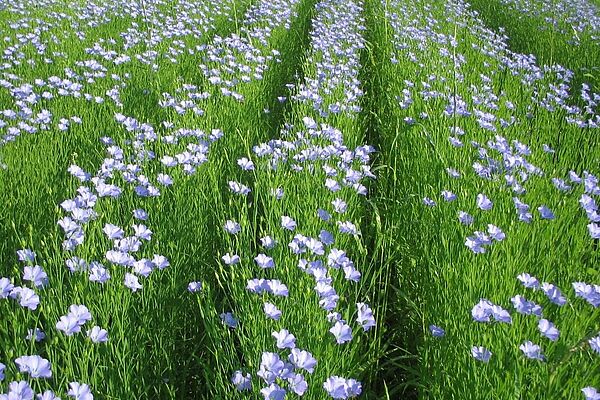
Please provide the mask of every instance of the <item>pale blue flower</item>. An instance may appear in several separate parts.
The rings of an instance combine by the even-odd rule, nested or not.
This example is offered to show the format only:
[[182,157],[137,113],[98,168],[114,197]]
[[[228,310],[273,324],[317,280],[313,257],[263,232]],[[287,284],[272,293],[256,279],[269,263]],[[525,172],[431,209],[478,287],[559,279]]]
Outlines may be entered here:
[[130,273],[126,273],[124,279],[124,285],[128,288],[135,292],[142,289],[142,285],[139,282],[139,278],[135,275]]
[[542,219],[552,220],[555,219],[555,216],[551,210],[547,207],[543,205],[539,207],[538,206],[538,211],[540,214]]
[[592,350],[593,350],[597,353],[600,354],[600,335],[597,336],[592,338],[588,341],[588,342]]
[[429,329],[433,337],[444,337],[446,333],[443,329],[433,324],[429,326]]
[[77,317],[76,317],[71,314],[64,315],[66,316],[61,316],[59,321],[56,324],[56,329],[62,331],[67,335],[70,336],[81,331],[81,325],[79,325]]
[[271,303],[266,302],[268,303],[265,303],[263,308],[266,315],[270,318],[274,320],[279,320],[282,314],[280,310],[274,305]]
[[536,359],[542,361],[544,361],[544,357],[542,353],[541,352],[541,347],[532,343],[531,341],[527,341],[525,342],[519,346],[519,349],[522,350],[525,356],[531,359]]
[[220,317],[223,323],[227,326],[231,328],[236,328],[238,323],[238,321],[233,315],[231,312],[226,312],[228,313],[224,313],[220,314]]
[[261,357],[261,361],[259,370],[257,374],[260,377],[268,384],[271,384],[275,382],[276,378],[280,377],[284,369],[284,362],[280,358],[278,354],[269,352],[263,352]]
[[291,349],[295,348],[295,340],[296,340],[295,336],[285,329],[282,329],[278,332],[273,332],[272,335],[276,340],[276,345],[279,349],[283,349],[287,348]]
[[261,243],[262,246],[266,249],[270,249],[274,248],[277,242],[271,237],[270,236],[266,236],[260,239]]
[[241,370],[235,371],[231,379],[232,382],[235,386],[238,391],[250,391],[252,388],[251,376],[249,373],[243,374]]
[[[7,400],[33,400],[34,396],[34,393],[32,389],[26,381],[14,381],[9,384],[9,390],[7,396],[4,398]],[[0,399],[5,400],[1,398],[4,395],[0,395]]]
[[585,400],[600,400],[600,394],[595,388],[590,386],[590,387],[583,388],[582,391],[585,397]]
[[489,362],[490,358],[491,358],[492,354],[490,351],[483,347],[479,346],[473,346],[471,350],[472,357],[479,361],[485,362],[485,363]]
[[202,290],[202,282],[198,281],[193,281],[188,284],[187,290],[192,293],[194,293]]
[[28,333],[26,337],[26,340],[33,340],[36,342],[40,342],[44,340],[46,336],[44,332],[38,328],[33,328],[35,329],[28,329]]
[[253,258],[258,266],[264,269],[270,268],[274,268],[275,264],[273,258],[270,257],[262,253]]
[[33,283],[35,287],[40,288],[45,287],[48,283],[48,277],[44,270],[38,265],[32,266],[24,266],[24,271],[23,280],[29,281]]
[[363,303],[356,303],[358,311],[357,321],[362,327],[364,331],[368,331],[372,327],[376,325],[375,319],[374,319],[372,310],[367,304]]
[[32,263],[35,261],[36,255],[32,250],[28,249],[17,250],[17,254],[19,261],[26,263]]
[[263,396],[265,400],[284,400],[286,396],[286,391],[278,385],[274,383],[272,383],[267,387],[263,388],[260,392]]
[[464,225],[472,225],[474,221],[474,219],[471,215],[466,212],[462,211],[459,211],[458,216],[459,222]]
[[482,210],[486,211],[491,209],[493,205],[492,201],[486,196],[485,195],[481,193],[477,195],[476,203],[478,208]]
[[15,361],[21,373],[26,373],[32,378],[51,378],[52,376],[51,365],[49,361],[43,358],[38,355],[32,355],[30,356],[24,356],[18,357]]
[[104,343],[108,341],[108,334],[107,330],[103,329],[98,326],[95,326],[91,328],[93,329],[87,331],[87,335],[91,340],[94,343]]
[[291,218],[288,216],[282,216],[281,219],[281,226],[285,229],[292,231],[295,230],[296,226],[296,222]]
[[224,228],[228,233],[233,234],[237,234],[241,229],[240,225],[236,222],[231,220],[226,221]]
[[338,321],[329,331],[333,334],[338,344],[342,344],[346,342],[351,341],[353,337],[351,328],[346,324],[340,321]]
[[296,368],[303,369],[312,374],[317,363],[317,361],[310,352],[296,348],[293,348],[288,358],[289,360]]
[[338,376],[331,376],[326,381],[323,386],[327,393],[334,399],[348,399],[352,397],[355,397],[360,395],[362,391],[362,387],[361,383],[353,379],[348,379],[342,378]]
[[516,311],[522,314],[527,315],[535,315],[541,318],[542,312],[542,308],[538,305],[533,302],[526,300],[523,296],[517,295],[510,299]]
[[14,286],[8,278],[0,278],[0,299],[2,299],[6,298],[10,295],[14,288]]
[[566,297],[564,297],[559,289],[555,285],[548,283],[544,282],[541,287],[543,292],[548,298],[551,302],[559,306],[563,306],[567,301]]
[[245,157],[244,157],[237,160],[237,164],[239,165],[242,170],[247,171],[254,170],[255,168],[254,163],[249,159]]
[[111,240],[117,239],[121,239],[125,233],[121,228],[116,225],[110,224],[106,224],[102,230],[103,230],[107,237]]
[[46,390],[44,393],[36,395],[36,400],[61,400],[58,396],[54,395],[56,394],[50,390]]
[[292,373],[290,377],[289,375],[287,378],[288,385],[290,390],[299,396],[302,396],[308,388],[308,385],[304,378],[301,374]]
[[69,389],[67,394],[75,400],[93,400],[93,396],[88,385],[87,384],[83,384],[76,382],[70,382],[69,385]]
[[541,334],[543,335],[552,341],[554,341],[558,340],[560,334],[558,330],[553,323],[543,318],[538,321],[538,328]]
[[538,279],[534,277],[527,273],[521,273],[517,278],[523,285],[524,287],[534,289],[539,289],[540,285]]

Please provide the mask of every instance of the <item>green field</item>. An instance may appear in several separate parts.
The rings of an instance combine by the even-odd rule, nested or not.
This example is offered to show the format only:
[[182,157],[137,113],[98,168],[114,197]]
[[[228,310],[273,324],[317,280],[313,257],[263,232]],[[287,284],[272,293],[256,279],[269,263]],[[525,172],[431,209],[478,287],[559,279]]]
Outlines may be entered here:
[[67,2],[63,0],[0,2],[0,400],[107,399],[520,399],[600,399],[600,85],[600,8],[592,0],[558,1],[488,0],[348,0],[180,0]]

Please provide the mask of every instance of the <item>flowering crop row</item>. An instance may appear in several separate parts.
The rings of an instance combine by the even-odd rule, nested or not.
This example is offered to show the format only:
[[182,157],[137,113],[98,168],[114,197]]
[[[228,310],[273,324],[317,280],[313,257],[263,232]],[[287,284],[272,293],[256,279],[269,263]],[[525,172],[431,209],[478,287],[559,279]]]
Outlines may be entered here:
[[598,230],[597,197],[600,193],[597,176],[597,94],[585,93],[585,108],[572,105],[569,94],[573,73],[560,66],[538,65],[532,57],[510,51],[504,39],[486,28],[466,2],[383,2],[378,12],[379,21],[386,21],[387,29],[379,29],[378,56],[389,61],[378,68],[394,89],[380,100],[381,126],[381,148],[389,149],[384,161],[395,175],[379,189],[380,197],[400,199],[386,206],[389,227],[395,234],[387,242],[404,250],[397,256],[399,264],[399,303],[409,316],[403,323],[422,332],[424,338],[401,337],[403,345],[420,357],[419,378],[427,397],[487,398],[515,396],[577,398],[597,388],[597,339],[598,276],[596,271]]

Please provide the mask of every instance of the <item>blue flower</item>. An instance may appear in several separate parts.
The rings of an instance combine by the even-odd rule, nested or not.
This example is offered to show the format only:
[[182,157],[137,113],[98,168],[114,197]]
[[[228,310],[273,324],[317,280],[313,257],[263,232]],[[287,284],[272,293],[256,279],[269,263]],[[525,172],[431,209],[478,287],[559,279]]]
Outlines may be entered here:
[[[600,285],[593,286],[582,282],[574,282],[572,285],[575,291],[576,296],[584,299],[590,304],[595,307],[600,307]],[[0,279],[0,290],[2,286]],[[0,298],[2,298],[1,294]]]
[[6,398],[8,400],[33,400],[34,392],[26,381],[14,381],[9,384],[9,389],[8,394]]
[[238,321],[233,315],[231,312],[226,312],[228,313],[224,313],[220,314],[220,317],[223,323],[227,326],[231,328],[236,328],[238,323]]
[[595,388],[591,387],[587,387],[582,389],[582,391],[585,397],[585,400],[600,400],[600,394]]
[[56,329],[62,331],[67,335],[70,336],[81,331],[81,326],[79,325],[77,317],[76,317],[71,314],[64,315],[66,316],[61,316],[59,321],[56,324]]
[[566,304],[567,300],[562,294],[560,290],[554,285],[549,283],[544,282],[542,285],[542,290],[551,302],[559,306]]
[[233,181],[229,181],[229,187],[230,189],[233,193],[245,196],[251,192],[250,188],[238,182]]
[[477,195],[476,203],[478,208],[482,210],[486,211],[491,209],[493,205],[492,201],[486,196],[485,195],[481,193]]
[[126,273],[124,279],[124,285],[130,289],[134,292],[136,292],[141,289],[142,289],[142,285],[139,282],[139,278],[135,275],[130,273]]
[[538,206],[538,211],[540,214],[542,219],[552,220],[555,219],[555,216],[549,208],[543,205],[539,207]]
[[321,230],[319,236],[319,238],[324,245],[328,246],[333,245],[335,240],[333,236],[329,231],[325,230]]
[[231,220],[227,220],[224,226],[224,228],[228,233],[233,234],[237,234],[241,229],[240,225],[236,222]]
[[423,198],[423,204],[429,207],[434,207],[436,204],[436,202],[428,197],[424,197],[426,198]]
[[271,384],[275,382],[276,378],[280,377],[284,369],[285,364],[281,360],[278,354],[269,352],[263,352],[261,357],[261,361],[259,370],[257,374],[260,377],[268,384]]
[[485,299],[480,299],[479,303],[473,306],[471,313],[474,320],[478,322],[489,322],[492,315],[492,308],[493,304],[489,300]]
[[485,362],[485,363],[489,362],[490,358],[491,358],[492,354],[490,351],[483,347],[479,346],[473,346],[471,350],[472,357],[479,361]]
[[11,291],[10,296],[19,299],[19,303],[21,307],[27,308],[30,310],[36,310],[40,302],[39,296],[32,290],[28,288],[24,287],[14,287]]
[[462,211],[459,211],[458,216],[459,222],[464,225],[469,225],[473,224],[474,220],[474,219],[471,215],[466,212]]
[[278,385],[272,382],[269,386],[264,388],[260,391],[263,396],[265,400],[284,400],[286,396],[286,391],[283,389]]
[[456,200],[457,196],[453,193],[447,190],[445,190],[441,192],[441,194],[443,198],[446,202],[452,202],[452,201]]
[[108,341],[108,332],[104,329],[100,328],[99,326],[95,326],[91,328],[93,329],[87,331],[87,335],[91,340],[94,343],[104,343]]
[[429,329],[431,333],[434,337],[444,337],[446,333],[443,329],[433,324],[429,326]]
[[268,303],[265,303],[263,308],[266,315],[270,318],[274,320],[279,320],[282,314],[280,310],[274,305],[271,303],[266,302]]
[[22,356],[17,358],[15,362],[19,368],[20,372],[29,374],[31,378],[51,378],[52,376],[51,365],[49,361],[43,358],[38,355],[34,355],[30,356]]
[[194,293],[199,291],[202,290],[202,282],[199,281],[189,282],[187,289],[189,292]]
[[76,382],[70,382],[69,385],[69,389],[67,394],[75,400],[93,400],[93,396],[88,385],[87,384],[83,384]]
[[30,281],[38,288],[42,288],[48,284],[48,276],[40,266],[37,265],[33,266],[25,266],[24,271],[23,280]]
[[148,219],[148,215],[145,210],[141,209],[137,209],[133,210],[133,215],[135,219],[142,220],[146,220]]
[[500,241],[504,240],[506,236],[502,230],[496,226],[491,224],[488,224],[488,233],[489,235],[493,240]]
[[345,213],[347,209],[347,203],[341,199],[339,198],[337,198],[331,202],[335,212],[341,214]]
[[535,315],[541,317],[542,312],[542,308],[538,305],[533,302],[526,300],[523,296],[517,295],[510,299],[516,311],[522,314],[527,315]]
[[283,349],[287,348],[291,349],[295,348],[295,340],[296,340],[295,336],[285,329],[282,329],[278,332],[273,332],[272,335],[276,340],[276,345],[279,349]]
[[525,288],[539,289],[540,285],[538,279],[532,276],[527,273],[521,273],[517,278],[523,285]]
[[253,258],[258,266],[264,269],[270,268],[274,268],[275,264],[273,258],[270,257],[262,253]]
[[238,369],[233,375],[231,379],[232,382],[235,386],[238,391],[244,391],[248,390],[248,391],[252,389],[251,376],[249,373],[243,374],[241,370],[240,372]]
[[525,342],[519,346],[519,349],[522,350],[526,357],[530,358],[531,359],[536,359],[542,361],[544,361],[544,357],[542,353],[541,352],[541,347],[532,343],[531,341],[527,341]]
[[0,299],[2,299],[6,298],[10,295],[14,288],[14,286],[8,278],[0,278]]
[[260,239],[261,243],[262,246],[266,249],[271,249],[275,247],[276,243],[276,241],[272,238],[270,236],[266,236]]
[[549,321],[546,319],[540,319],[538,322],[538,328],[541,334],[546,337],[552,341],[554,341],[558,340],[560,334],[558,330],[553,323]]
[[131,227],[133,227],[135,234],[136,237],[141,239],[143,240],[150,241],[152,236],[153,232],[144,225],[142,224],[135,224]]
[[55,393],[50,390],[46,390],[43,394],[39,394],[36,396],[36,400],[61,400],[60,398],[55,395]]
[[19,261],[26,263],[32,263],[35,261],[36,255],[32,250],[28,249],[17,250],[17,254]]
[[588,342],[592,350],[593,350],[597,353],[600,354],[600,335],[597,336],[592,338],[588,341]]
[[600,239],[600,224],[591,222],[593,223],[588,224],[587,226],[589,233],[590,237],[593,239]]
[[288,358],[291,363],[297,368],[303,369],[312,374],[317,363],[317,361],[310,352],[296,348],[293,348]]
[[237,164],[239,165],[242,170],[247,171],[253,170],[255,169],[254,164],[251,160],[245,157],[244,157],[237,160]]
[[285,229],[292,231],[295,230],[296,226],[296,222],[291,218],[288,216],[282,216],[281,219],[281,226]]
[[287,377],[287,381],[289,386],[289,389],[299,396],[302,396],[308,388],[308,385],[304,378],[301,374],[292,373],[291,376]]
[[359,396],[362,391],[362,387],[361,383],[353,379],[347,379],[337,376],[331,376],[326,381],[323,386],[329,395],[334,399],[347,399],[353,397]]
[[33,328],[35,329],[28,329],[28,333],[26,337],[26,340],[33,340],[36,342],[40,342],[44,340],[46,336],[44,332],[38,328]]
[[351,341],[353,337],[351,329],[348,325],[340,321],[338,321],[329,331],[333,334],[338,344],[342,344],[346,342]]
[[321,209],[318,209],[317,212],[317,216],[322,220],[326,222],[330,220],[331,219],[331,215],[325,210]]
[[363,303],[356,303],[358,311],[357,321],[362,327],[364,331],[368,331],[372,327],[376,325],[375,319],[374,319],[372,310],[367,304]]

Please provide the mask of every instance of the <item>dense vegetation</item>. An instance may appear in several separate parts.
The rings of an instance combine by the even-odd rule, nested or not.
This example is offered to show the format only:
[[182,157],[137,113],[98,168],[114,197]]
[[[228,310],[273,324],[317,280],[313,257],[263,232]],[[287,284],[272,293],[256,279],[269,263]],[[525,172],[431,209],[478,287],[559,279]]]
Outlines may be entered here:
[[600,399],[600,210],[599,68],[600,10],[592,1],[450,0],[225,0],[129,1],[0,0],[0,399],[183,399],[308,398]]

